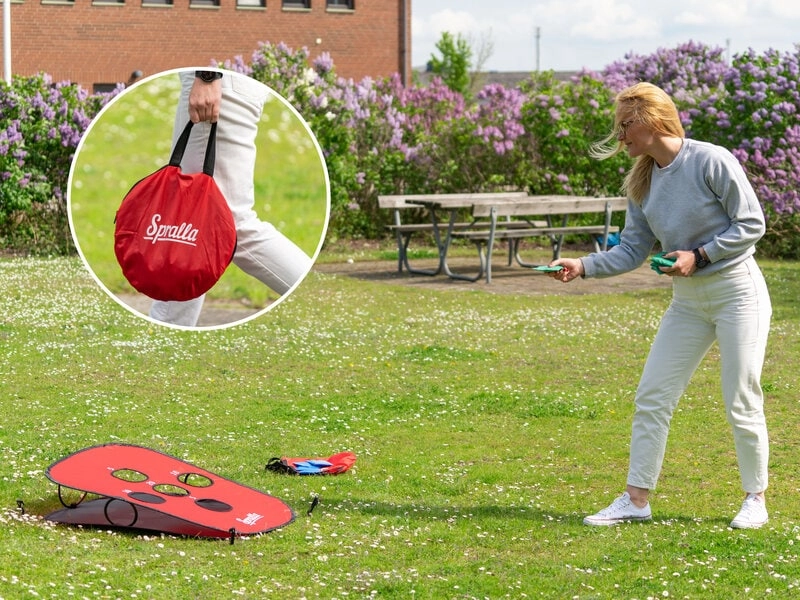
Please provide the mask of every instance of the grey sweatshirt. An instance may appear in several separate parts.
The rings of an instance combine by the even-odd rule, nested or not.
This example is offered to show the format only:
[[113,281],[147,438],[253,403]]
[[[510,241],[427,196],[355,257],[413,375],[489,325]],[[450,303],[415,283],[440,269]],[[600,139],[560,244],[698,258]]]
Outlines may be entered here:
[[755,253],[755,243],[764,235],[765,223],[762,207],[738,160],[726,149],[706,142],[684,139],[681,149],[672,163],[662,169],[654,165],[650,189],[640,206],[629,200],[626,218],[619,245],[605,252],[591,254],[582,259],[586,277],[607,277],[623,273],[639,267],[649,256],[657,240],[664,251],[689,250],[703,246],[711,264],[695,272],[693,276],[705,276],[743,261]]

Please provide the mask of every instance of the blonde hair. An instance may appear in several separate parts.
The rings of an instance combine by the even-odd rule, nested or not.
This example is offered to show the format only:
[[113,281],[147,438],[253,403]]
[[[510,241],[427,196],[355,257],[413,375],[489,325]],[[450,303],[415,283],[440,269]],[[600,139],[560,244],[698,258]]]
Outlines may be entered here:
[[[615,97],[616,110],[614,127],[607,137],[591,146],[590,155],[597,159],[609,158],[624,150],[624,143],[618,139],[622,120],[632,120],[643,124],[655,133],[680,137],[686,137],[677,108],[671,98],[660,88],[650,83],[642,82],[626,88]],[[623,192],[636,203],[641,203],[649,190],[654,159],[648,155],[639,155],[626,175],[622,188]]]

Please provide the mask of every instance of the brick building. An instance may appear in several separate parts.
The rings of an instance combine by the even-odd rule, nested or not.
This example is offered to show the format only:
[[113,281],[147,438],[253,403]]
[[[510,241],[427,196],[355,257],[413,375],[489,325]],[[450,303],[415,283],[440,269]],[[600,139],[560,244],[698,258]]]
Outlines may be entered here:
[[411,57],[410,39],[411,0],[11,0],[12,72],[23,76],[46,71],[56,80],[74,81],[91,90],[126,81],[137,71],[143,76],[178,67],[209,65],[211,60],[223,61],[241,55],[247,63],[260,42],[285,43],[293,49],[308,48],[312,58],[323,52],[330,53],[339,76],[357,79],[400,73],[406,83],[410,81]]

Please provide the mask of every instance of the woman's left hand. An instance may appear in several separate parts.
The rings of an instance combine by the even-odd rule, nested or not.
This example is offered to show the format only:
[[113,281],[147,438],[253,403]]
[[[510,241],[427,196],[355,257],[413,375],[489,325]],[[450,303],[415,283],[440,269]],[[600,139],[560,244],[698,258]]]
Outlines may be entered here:
[[671,267],[659,267],[664,274],[676,277],[689,277],[697,270],[694,253],[691,251],[674,251],[664,255],[664,257],[669,259],[673,258],[677,259]]

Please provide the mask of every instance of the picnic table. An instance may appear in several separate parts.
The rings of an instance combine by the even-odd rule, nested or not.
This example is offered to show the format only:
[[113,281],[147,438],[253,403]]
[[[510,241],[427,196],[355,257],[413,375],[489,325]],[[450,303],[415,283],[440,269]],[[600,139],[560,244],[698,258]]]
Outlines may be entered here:
[[[594,197],[549,195],[533,196],[518,192],[501,193],[412,195],[379,197],[380,206],[394,210],[394,224],[390,227],[395,231],[398,245],[398,270],[402,272],[404,267],[411,274],[435,275],[443,273],[454,279],[477,281],[485,275],[487,283],[491,283],[491,262],[494,243],[499,240],[508,241],[508,265],[515,260],[521,267],[532,267],[536,265],[522,261],[519,252],[520,241],[526,238],[546,236],[550,239],[553,250],[553,259],[559,258],[565,234],[589,235],[598,251],[607,249],[609,236],[620,229],[611,225],[612,212],[627,209],[627,199],[623,197],[598,198]],[[454,272],[447,265],[447,255],[453,238],[468,239],[477,245],[479,259],[478,273],[473,276]],[[413,234],[428,231],[433,234],[439,258],[436,269],[413,269],[408,260],[408,245]],[[431,223],[402,224],[400,212],[413,207],[426,207],[430,215]],[[599,213],[603,215],[602,223],[594,225],[569,225],[570,214]],[[472,222],[458,222],[458,214],[465,209],[471,209]],[[439,210],[450,213],[445,225],[438,215]]]
[[[393,210],[393,224],[388,227],[395,233],[398,250],[398,271],[402,272],[404,268],[408,273],[433,276],[442,273],[457,279],[472,279],[453,272],[448,267],[446,259],[453,231],[472,227],[476,222],[458,222],[457,218],[460,210],[482,205],[492,206],[515,198],[519,199],[527,196],[526,192],[493,192],[489,193],[423,194],[391,195],[379,196],[379,207]],[[408,247],[412,236],[418,233],[429,233],[433,235],[439,258],[438,266],[433,269],[423,269],[412,267],[408,258]],[[410,209],[427,208],[431,221],[427,223],[402,223],[402,213]],[[444,226],[437,212],[442,209],[449,210],[449,216]]]

